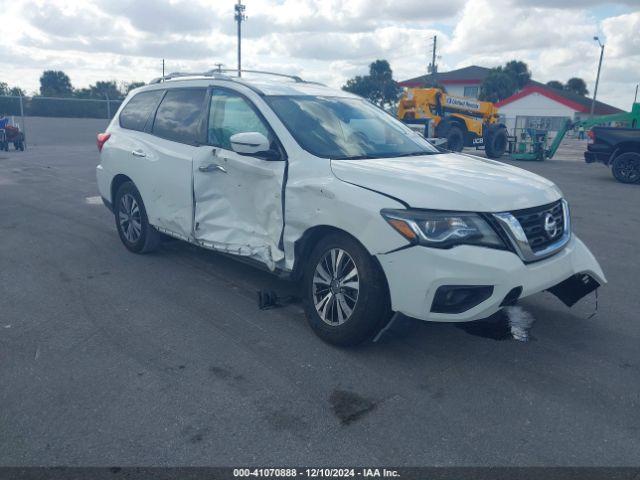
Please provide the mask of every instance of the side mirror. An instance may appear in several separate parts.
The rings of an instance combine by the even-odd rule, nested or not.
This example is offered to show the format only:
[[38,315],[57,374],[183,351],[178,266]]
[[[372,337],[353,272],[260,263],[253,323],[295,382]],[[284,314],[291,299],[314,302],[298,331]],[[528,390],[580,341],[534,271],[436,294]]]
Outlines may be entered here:
[[235,134],[230,137],[231,148],[237,153],[244,155],[254,155],[268,151],[270,148],[269,140],[262,134],[258,132],[243,132]]

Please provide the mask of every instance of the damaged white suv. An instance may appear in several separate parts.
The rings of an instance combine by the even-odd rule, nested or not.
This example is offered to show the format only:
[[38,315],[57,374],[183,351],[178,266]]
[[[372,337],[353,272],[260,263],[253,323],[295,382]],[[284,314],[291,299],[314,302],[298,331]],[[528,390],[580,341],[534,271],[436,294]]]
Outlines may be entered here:
[[342,345],[355,344],[373,336],[388,322],[394,312],[429,321],[462,322],[484,318],[528,295],[548,289],[569,306],[607,281],[594,256],[571,231],[569,207],[554,183],[521,169],[477,157],[442,152],[388,114],[357,96],[292,77],[287,80],[244,80],[210,72],[200,75],[167,77],[130,93],[104,134],[97,135],[101,161],[97,168],[98,187],[106,205],[113,211],[121,242],[132,252],[147,253],[159,245],[162,233],[203,247],[249,259],[275,273],[302,282],[307,317],[313,330],[325,341]]

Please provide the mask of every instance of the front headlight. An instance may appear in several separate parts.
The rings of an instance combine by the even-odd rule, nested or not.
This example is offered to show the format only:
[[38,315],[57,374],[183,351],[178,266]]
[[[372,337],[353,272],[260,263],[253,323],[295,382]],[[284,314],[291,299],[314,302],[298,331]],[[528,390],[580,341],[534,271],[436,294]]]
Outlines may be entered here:
[[383,209],[380,215],[399,233],[408,240],[414,243],[437,248],[450,248],[457,245],[475,245],[502,249],[506,248],[504,243],[492,227],[479,215],[475,213],[419,210],[401,210]]

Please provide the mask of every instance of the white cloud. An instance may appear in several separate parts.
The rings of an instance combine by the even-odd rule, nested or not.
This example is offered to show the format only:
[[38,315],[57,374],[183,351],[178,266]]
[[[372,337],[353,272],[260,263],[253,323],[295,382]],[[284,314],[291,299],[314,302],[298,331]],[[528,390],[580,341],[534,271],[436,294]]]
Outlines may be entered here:
[[[377,59],[389,59],[397,79],[404,79],[423,74],[430,59],[429,44],[431,36],[438,34],[440,71],[471,64],[495,66],[512,59],[521,59],[529,64],[537,81],[566,80],[572,76],[582,76],[592,90],[599,49],[591,37],[598,34],[607,43],[599,98],[626,109],[640,66],[640,12],[631,9],[638,0],[620,0],[615,8],[608,9],[596,0],[541,0],[533,3],[526,0],[246,0],[248,21],[243,24],[243,66],[302,74],[306,78],[339,87],[350,76],[366,73],[369,63]],[[162,57],[167,60],[167,70],[206,70],[219,61],[231,68],[235,66],[235,30],[233,0],[76,0],[0,0],[0,22],[5,40],[0,53],[0,80],[36,91],[41,70],[52,68],[65,70],[77,88],[102,79],[147,80],[159,75]]]
[[632,90],[639,80],[637,73],[640,69],[640,40],[637,34],[640,29],[640,11],[607,18],[600,22],[589,10],[576,8],[576,2],[571,1],[549,2],[536,2],[535,7],[523,0],[477,0],[467,3],[459,18],[451,40],[443,50],[448,56],[462,58],[456,66],[475,64],[487,66],[496,66],[513,59],[523,60],[529,65],[535,79],[542,82],[553,80],[565,81],[571,77],[582,77],[586,82],[589,89],[593,93],[600,49],[593,39],[593,35],[599,35],[607,45],[598,95],[599,99],[623,108],[629,108],[630,101],[627,92]]

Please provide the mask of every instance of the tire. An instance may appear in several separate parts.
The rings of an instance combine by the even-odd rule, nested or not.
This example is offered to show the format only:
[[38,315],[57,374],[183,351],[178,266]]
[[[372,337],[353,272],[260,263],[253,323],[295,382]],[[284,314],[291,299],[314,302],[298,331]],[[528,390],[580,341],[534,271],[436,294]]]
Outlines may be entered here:
[[[384,274],[379,266],[364,248],[354,239],[345,234],[335,233],[322,238],[314,248],[308,260],[303,278],[305,313],[310,326],[321,339],[331,344],[341,346],[354,346],[372,337],[389,321],[391,314],[389,295]],[[339,260],[338,270],[342,277],[332,275]],[[325,276],[319,271],[321,267]]]
[[630,152],[619,154],[612,162],[612,173],[615,179],[620,182],[629,184],[640,183],[640,153]]
[[490,132],[486,141],[485,148],[485,152],[487,157],[493,159],[497,159],[501,157],[507,149],[508,141],[508,137],[507,132],[505,128],[499,128]]
[[152,252],[158,247],[161,242],[161,234],[149,224],[145,207],[139,192],[133,183],[128,181],[123,183],[117,190],[114,201],[114,214],[116,226],[120,239],[127,249],[132,252],[141,254]]
[[464,133],[462,129],[456,125],[450,125],[446,130],[445,138],[447,139],[447,149],[451,151],[458,152],[462,151],[464,144]]

